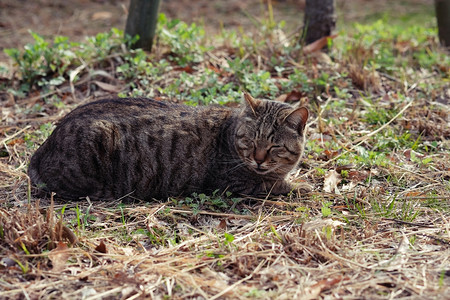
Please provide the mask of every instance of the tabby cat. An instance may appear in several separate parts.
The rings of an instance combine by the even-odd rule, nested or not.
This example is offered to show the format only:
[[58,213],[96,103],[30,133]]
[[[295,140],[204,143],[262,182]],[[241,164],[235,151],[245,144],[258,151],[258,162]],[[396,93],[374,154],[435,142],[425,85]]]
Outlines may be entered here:
[[286,180],[288,173],[296,168],[303,153],[305,138],[305,125],[309,111],[304,107],[296,109],[285,103],[254,99],[251,95],[244,93],[245,102],[238,108],[215,106],[194,107],[142,98],[102,100],[78,107],[62,119],[51,135],[36,152],[30,162],[28,173],[32,182],[47,191],[55,192],[57,196],[67,199],[75,199],[88,196],[92,199],[114,199],[130,197],[146,200],[199,192],[209,193],[216,190],[248,195],[286,194],[293,189]]

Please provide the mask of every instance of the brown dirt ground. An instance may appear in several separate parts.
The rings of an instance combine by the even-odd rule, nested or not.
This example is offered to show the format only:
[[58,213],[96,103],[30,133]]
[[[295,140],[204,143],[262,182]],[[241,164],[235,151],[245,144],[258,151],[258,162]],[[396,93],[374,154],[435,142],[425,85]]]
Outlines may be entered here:
[[[27,31],[31,30],[41,35],[51,37],[57,35],[67,36],[76,41],[80,41],[86,36],[91,36],[97,33],[108,31],[112,27],[125,28],[129,0],[74,0],[70,1],[58,0],[1,0],[0,5],[0,62],[9,60],[3,52],[4,48],[21,47],[33,40]],[[267,0],[217,0],[213,1],[205,0],[163,0],[159,11],[164,13],[171,18],[178,18],[186,22],[201,22],[205,27],[207,32],[214,32],[220,30],[221,26],[225,28],[244,27],[252,22],[250,16],[256,19],[267,18]],[[364,21],[370,16],[390,10],[401,12],[407,10],[411,12],[419,12],[424,6],[433,5],[433,0],[409,0],[410,6],[386,0],[377,1],[363,0],[336,0],[338,15],[338,25],[355,21]],[[272,0],[275,21],[286,20],[288,29],[293,30],[302,25],[305,0]]]

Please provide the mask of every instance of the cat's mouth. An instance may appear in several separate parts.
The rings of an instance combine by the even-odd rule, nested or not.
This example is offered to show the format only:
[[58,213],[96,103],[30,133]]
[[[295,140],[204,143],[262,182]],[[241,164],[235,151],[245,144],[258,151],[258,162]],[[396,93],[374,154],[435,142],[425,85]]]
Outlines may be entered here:
[[255,166],[252,166],[256,173],[263,175],[269,173],[269,168],[265,168],[259,165]]
[[273,171],[273,169],[272,169],[264,163],[260,164],[256,162],[253,160],[247,160],[248,167],[256,173],[260,175],[265,175]]

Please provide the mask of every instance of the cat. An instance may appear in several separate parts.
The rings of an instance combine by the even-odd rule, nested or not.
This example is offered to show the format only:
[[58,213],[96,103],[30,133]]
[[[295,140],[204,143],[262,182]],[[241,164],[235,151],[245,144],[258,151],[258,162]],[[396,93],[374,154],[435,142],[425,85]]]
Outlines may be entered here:
[[91,199],[111,200],[129,197],[145,200],[160,199],[172,196],[188,195],[194,192],[210,193],[217,190],[221,192],[229,191],[236,194],[260,196],[286,194],[294,189],[286,180],[288,173],[296,169],[302,156],[305,142],[305,126],[309,113],[305,107],[294,108],[289,104],[267,100],[254,99],[250,94],[244,93],[244,102],[237,108],[215,105],[195,107],[143,98],[128,98],[101,100],[78,107],[63,118],[49,137],[32,156],[28,171],[31,182],[47,192],[54,192],[63,199],[78,199],[87,196]]

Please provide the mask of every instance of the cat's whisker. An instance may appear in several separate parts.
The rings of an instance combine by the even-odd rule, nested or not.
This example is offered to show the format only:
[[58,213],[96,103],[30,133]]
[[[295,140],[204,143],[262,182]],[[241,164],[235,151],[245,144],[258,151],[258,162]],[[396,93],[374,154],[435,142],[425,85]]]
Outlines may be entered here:
[[231,168],[227,170],[226,171],[227,174],[230,174],[239,169],[243,167],[246,167],[246,163],[241,163],[239,164],[238,164]]

